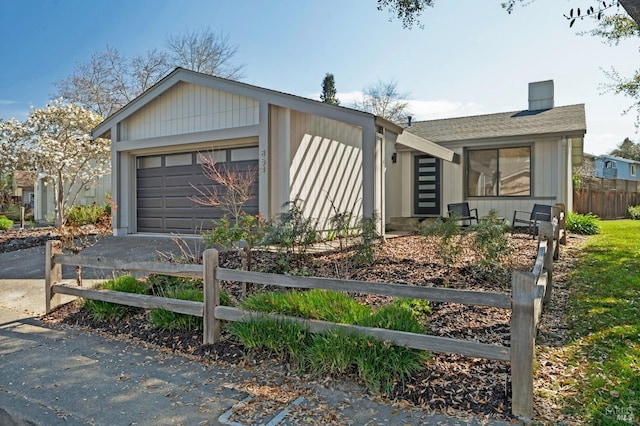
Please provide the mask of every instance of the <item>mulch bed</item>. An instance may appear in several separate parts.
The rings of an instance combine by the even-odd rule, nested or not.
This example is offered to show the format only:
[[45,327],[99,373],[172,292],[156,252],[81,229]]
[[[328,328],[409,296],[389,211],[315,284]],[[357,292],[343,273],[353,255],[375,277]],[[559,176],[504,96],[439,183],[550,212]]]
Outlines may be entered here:
[[[482,416],[503,420],[511,420],[511,388],[509,363],[448,354],[432,354],[424,369],[403,383],[398,383],[389,397],[397,404],[418,407],[429,411],[460,416]],[[508,276],[487,276],[471,266],[475,261],[475,253],[469,248],[465,249],[459,264],[445,266],[436,254],[438,250],[434,240],[419,236],[405,236],[388,240],[381,248],[376,263],[367,268],[349,266],[348,254],[337,252],[314,254],[304,265],[310,275],[405,284],[510,293],[510,280]],[[77,303],[64,306],[44,317],[45,321],[53,325],[61,324],[85,328],[119,339],[132,339],[206,362],[223,362],[242,366],[247,361],[243,346],[227,336],[216,345],[202,345],[202,332],[161,332],[150,327],[144,313],[117,323],[95,322]],[[509,346],[510,310],[445,303],[431,303],[430,334],[493,344]],[[541,325],[542,341],[560,344],[566,339],[564,312],[556,306],[562,306],[568,296],[568,291],[559,291],[552,302],[556,307],[545,314]],[[514,251],[510,259],[515,269],[530,270],[535,262],[537,243],[525,234],[513,234],[510,241]],[[555,264],[554,279],[560,287],[584,238],[571,236],[567,248],[562,247],[559,261]],[[254,255],[254,270],[267,269],[272,263],[273,254],[259,252]],[[221,254],[221,267],[240,267],[240,258],[234,253]],[[389,300],[383,296],[354,295],[363,302],[372,305],[381,305]],[[551,421],[558,418],[558,409],[545,407],[538,410],[538,415]],[[545,369],[556,370],[562,367],[550,364],[537,366],[537,375],[547,377]],[[234,296],[240,295],[240,286],[223,282],[223,287]],[[550,384],[537,378],[536,389]],[[545,402],[536,400],[537,406]],[[269,362],[266,357],[261,361]]]

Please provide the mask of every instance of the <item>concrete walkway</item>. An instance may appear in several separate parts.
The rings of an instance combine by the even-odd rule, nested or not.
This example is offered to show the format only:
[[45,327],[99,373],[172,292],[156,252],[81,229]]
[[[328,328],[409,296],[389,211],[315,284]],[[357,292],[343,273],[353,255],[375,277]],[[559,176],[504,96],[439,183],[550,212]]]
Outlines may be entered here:
[[[332,389],[320,383],[307,381],[289,374],[280,367],[272,367],[267,370],[257,366],[208,365],[136,343],[104,337],[92,332],[66,327],[49,328],[37,319],[44,309],[44,292],[43,267],[41,276],[24,267],[31,262],[33,267],[44,262],[44,251],[38,248],[0,254],[0,425],[203,425],[226,424],[238,425],[259,424],[269,425],[326,424],[333,414],[342,424],[357,425],[399,424],[406,425],[440,424],[445,425],[489,424],[506,425],[502,422],[488,422],[476,419],[458,419],[430,414],[408,407],[397,407],[378,398],[356,397],[355,384],[340,384],[341,389]],[[126,249],[120,239],[91,250],[102,255],[114,252],[140,259],[142,251],[153,252],[151,239],[131,239]],[[21,270],[8,263],[8,259],[28,259]]]

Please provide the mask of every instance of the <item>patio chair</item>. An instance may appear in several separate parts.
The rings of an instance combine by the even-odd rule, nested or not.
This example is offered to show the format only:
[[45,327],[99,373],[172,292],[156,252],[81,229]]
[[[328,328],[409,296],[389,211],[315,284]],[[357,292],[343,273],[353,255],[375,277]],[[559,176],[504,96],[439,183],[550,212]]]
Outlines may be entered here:
[[[527,231],[529,233],[534,237],[537,235],[539,222],[544,221],[551,221],[551,211],[552,205],[534,204],[533,208],[530,213],[527,211],[515,210],[513,218],[512,227],[515,231],[517,224],[521,224],[526,225]],[[527,215],[524,218],[523,215]]]
[[474,220],[477,225],[478,223],[478,214],[476,208],[470,209],[468,202],[463,202],[461,203],[453,203],[447,205],[448,213],[448,217],[455,217],[463,223],[460,225],[464,227],[472,225]]

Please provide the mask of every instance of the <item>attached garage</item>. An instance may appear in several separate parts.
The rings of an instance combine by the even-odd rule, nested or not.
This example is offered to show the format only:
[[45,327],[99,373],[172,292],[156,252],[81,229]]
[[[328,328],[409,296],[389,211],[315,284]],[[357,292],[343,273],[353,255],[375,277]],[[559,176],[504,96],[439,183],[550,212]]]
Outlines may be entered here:
[[[244,173],[258,171],[258,147],[252,147],[223,149],[200,153],[196,151],[176,153],[138,156],[136,160],[136,214],[137,232],[144,233],[170,233],[175,232],[191,234],[202,229],[211,229],[213,220],[222,218],[226,212],[221,208],[200,205],[192,199],[200,194],[199,189],[206,193],[213,188],[213,182],[204,175],[200,160],[202,155],[214,156],[217,165]],[[244,210],[249,214],[258,214],[258,191],[256,182],[253,186],[253,198],[245,205]],[[216,192],[223,188],[215,188]]]
[[[319,230],[329,229],[331,216],[337,211],[350,213],[355,217],[371,216],[377,212],[379,231],[383,232],[385,217],[385,169],[390,168],[402,128],[375,115],[247,84],[178,68],[131,102],[111,115],[91,132],[94,138],[110,138],[112,145],[112,193],[115,206],[112,223],[114,235],[179,232],[184,235],[193,235],[224,214],[221,209],[198,205],[192,198],[199,193],[193,186],[208,184],[198,161],[198,151],[210,151],[216,155],[220,164],[240,170],[254,169],[257,175],[254,196],[245,206],[245,212],[271,218],[287,210],[287,203],[295,199],[302,200],[304,215],[317,220]],[[428,143],[414,135],[411,143],[422,146]]]

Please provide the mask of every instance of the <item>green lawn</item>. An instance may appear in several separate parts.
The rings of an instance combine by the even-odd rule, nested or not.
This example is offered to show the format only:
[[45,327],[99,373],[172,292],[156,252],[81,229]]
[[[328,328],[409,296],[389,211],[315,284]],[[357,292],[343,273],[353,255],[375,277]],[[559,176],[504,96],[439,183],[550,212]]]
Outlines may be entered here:
[[576,393],[564,398],[565,410],[590,424],[605,425],[617,425],[640,424],[640,221],[622,220],[601,222],[601,233],[590,238],[583,248],[583,253],[569,280],[571,291],[570,307],[567,315],[572,336],[567,353],[567,367],[576,369],[568,384]]

